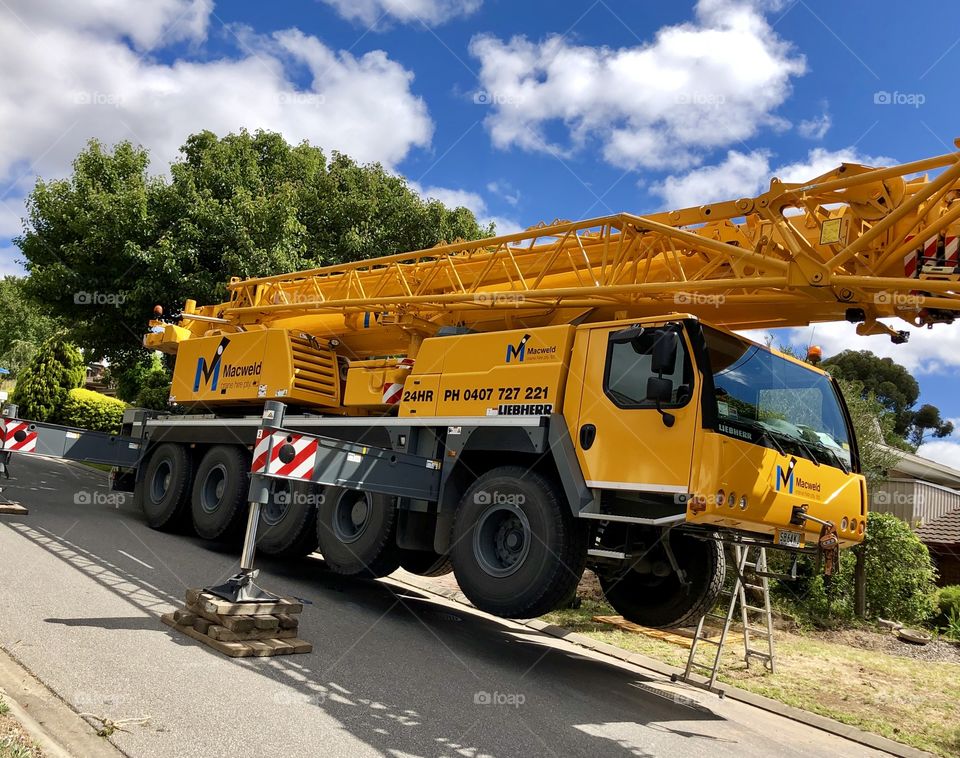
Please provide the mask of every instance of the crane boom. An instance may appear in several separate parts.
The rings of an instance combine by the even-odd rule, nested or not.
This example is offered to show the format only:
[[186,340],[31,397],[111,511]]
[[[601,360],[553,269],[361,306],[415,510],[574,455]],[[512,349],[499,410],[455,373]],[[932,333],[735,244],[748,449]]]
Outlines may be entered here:
[[[901,335],[876,319],[895,316],[917,326],[951,321],[959,310],[957,241],[960,236],[960,152],[882,169],[847,163],[806,183],[787,183],[774,178],[762,195],[641,216],[625,213],[574,222],[543,224],[518,233],[286,274],[230,281],[228,302],[199,308],[188,302],[179,327],[146,336],[145,344],[173,353],[182,339],[267,326],[300,330],[318,337],[337,338],[357,356],[408,353],[412,342],[432,335],[445,325],[479,331],[653,315],[677,310],[695,314],[727,328],[774,328],[848,319],[860,323],[860,333]],[[944,168],[938,176],[915,175]]]

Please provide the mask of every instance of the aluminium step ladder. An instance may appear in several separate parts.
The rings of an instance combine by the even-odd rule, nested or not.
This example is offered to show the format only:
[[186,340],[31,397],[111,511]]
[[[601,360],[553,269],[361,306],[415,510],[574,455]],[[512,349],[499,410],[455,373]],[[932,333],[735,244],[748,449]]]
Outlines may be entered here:
[[[732,625],[739,624],[743,629],[744,660],[748,667],[752,658],[762,661],[767,670],[773,673],[775,668],[773,625],[769,589],[769,573],[765,547],[735,544],[733,548],[734,558],[735,583],[732,591],[720,595],[729,595],[730,599],[726,615],[709,612],[700,617],[691,646],[684,673],[671,678],[718,693],[722,698],[723,692],[715,686],[727,637]],[[696,657],[698,649],[702,642],[715,647],[713,659],[709,664],[698,661]],[[719,640],[704,633],[707,621],[720,621],[722,625]],[[762,592],[763,606],[751,605],[748,601],[747,590]],[[762,614],[763,626],[755,626],[749,614]],[[692,676],[695,670],[707,676],[707,682],[696,681]],[[756,551],[756,560],[750,561],[751,551]],[[761,648],[754,647],[754,641],[761,642]]]

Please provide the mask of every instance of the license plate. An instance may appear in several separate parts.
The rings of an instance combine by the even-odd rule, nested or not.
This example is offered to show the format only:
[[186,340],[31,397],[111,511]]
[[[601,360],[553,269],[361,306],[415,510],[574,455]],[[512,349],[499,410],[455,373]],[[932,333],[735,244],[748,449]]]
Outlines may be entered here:
[[776,529],[775,534],[775,544],[790,547],[794,547],[798,548],[803,546],[803,533],[796,531],[780,529]]

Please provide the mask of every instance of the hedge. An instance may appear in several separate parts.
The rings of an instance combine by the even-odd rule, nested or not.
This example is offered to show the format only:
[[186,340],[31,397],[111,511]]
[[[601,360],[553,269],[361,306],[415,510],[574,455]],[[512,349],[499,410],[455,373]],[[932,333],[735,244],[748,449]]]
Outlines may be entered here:
[[120,432],[123,413],[127,406],[124,402],[101,393],[81,388],[69,390],[67,398],[60,410],[59,417],[62,424],[86,429],[116,434]]

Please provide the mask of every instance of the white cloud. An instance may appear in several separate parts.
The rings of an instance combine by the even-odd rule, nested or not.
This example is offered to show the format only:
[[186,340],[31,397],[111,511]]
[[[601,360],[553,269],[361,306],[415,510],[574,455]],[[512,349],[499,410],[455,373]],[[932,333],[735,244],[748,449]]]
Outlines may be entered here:
[[869,350],[882,357],[890,357],[917,375],[953,372],[960,367],[960,332],[954,326],[943,324],[935,325],[932,329],[913,327],[900,319],[880,319],[895,329],[908,332],[910,336],[907,344],[895,345],[884,335],[862,336],[856,334],[856,325],[845,322],[820,323],[808,327],[789,329],[786,341],[799,345],[816,344],[822,347],[824,356],[829,357],[845,349]]
[[[187,134],[206,128],[219,133],[260,128],[277,130],[294,143],[305,139],[328,150],[337,148],[359,160],[395,165],[415,147],[429,145],[433,127],[425,103],[411,92],[412,73],[380,50],[358,56],[328,48],[316,38],[291,29],[266,38],[240,30],[242,52],[213,59],[189,52],[167,64],[148,54],[178,40],[189,40],[198,45],[204,41],[211,7],[209,0],[163,0],[151,4],[109,0],[71,4],[17,0],[13,8],[22,21],[10,13],[0,13],[0,149],[0,183],[27,170],[48,177],[67,174],[72,159],[91,136],[109,144],[126,138],[150,148],[155,170],[173,159]],[[294,74],[305,67],[314,77],[307,90],[294,83]]]
[[490,214],[486,200],[476,192],[460,189],[455,189],[433,186],[424,187],[412,180],[409,184],[413,190],[425,198],[438,200],[449,208],[464,207],[472,211],[481,225],[485,225],[491,222],[495,224],[496,235],[504,235],[522,231],[526,228],[514,219]]
[[800,121],[797,130],[800,135],[805,138],[815,140],[822,140],[832,125],[832,118],[826,110],[820,115]]
[[960,440],[948,438],[943,440],[934,440],[926,443],[920,446],[917,451],[917,455],[938,462],[956,469],[960,469]]
[[510,183],[503,181],[496,181],[487,183],[487,189],[491,194],[496,195],[513,207],[517,206],[521,198],[521,194],[519,190],[513,187]]
[[[772,113],[789,96],[792,77],[804,74],[806,63],[769,25],[758,4],[738,0],[700,0],[693,21],[659,29],[651,41],[629,48],[574,46],[564,37],[552,36],[537,44],[520,35],[506,41],[490,35],[478,35],[471,40],[470,51],[480,62],[480,90],[473,100],[492,109],[485,122],[495,146],[568,153],[597,138],[607,162],[634,167],[681,168],[697,163],[706,149],[726,146],[752,137],[762,126],[781,128],[785,123]],[[558,124],[566,128],[569,140],[552,142],[548,133]]]
[[453,18],[473,14],[482,4],[482,0],[320,0],[333,8],[342,17],[348,20],[359,22],[374,28],[383,28],[383,21],[394,20],[403,23],[423,24],[433,26],[441,24]]
[[843,163],[859,163],[876,166],[891,165],[895,159],[862,155],[852,148],[831,151],[818,147],[810,151],[805,159],[771,168],[771,154],[764,150],[756,150],[746,153],[730,150],[720,164],[696,168],[682,174],[672,175],[650,186],[650,191],[663,198],[665,207],[673,209],[700,205],[717,201],[757,195],[768,189],[770,177],[775,176],[786,182],[803,182],[824,174]]

